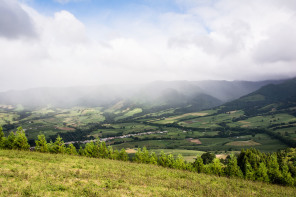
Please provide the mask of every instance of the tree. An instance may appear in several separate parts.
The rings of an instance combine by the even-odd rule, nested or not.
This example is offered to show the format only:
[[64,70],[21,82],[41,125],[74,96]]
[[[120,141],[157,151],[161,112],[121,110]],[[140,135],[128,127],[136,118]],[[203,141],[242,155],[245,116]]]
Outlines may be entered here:
[[167,167],[167,155],[163,153],[165,152],[161,151],[160,156],[158,158],[158,164],[164,167]]
[[70,155],[78,155],[77,151],[74,145],[73,144],[69,144],[69,145],[66,149],[66,153]]
[[145,148],[147,147],[143,147],[142,151],[141,148],[138,148],[137,152],[136,152],[134,157],[133,160],[138,163],[150,163],[150,158],[149,151]]
[[122,148],[119,153],[118,158],[120,160],[124,161],[128,161],[129,158],[127,153],[126,152],[124,148]]
[[212,163],[208,164],[209,166],[209,173],[221,176],[223,175],[223,165],[218,158],[215,158]]
[[252,169],[256,171],[258,169],[260,161],[261,161],[264,156],[264,155],[257,150],[253,148],[245,150],[242,150],[240,154],[239,154],[237,159],[239,167],[240,167],[244,174],[245,176],[246,172],[245,170],[246,165],[246,161],[247,162],[251,165]]
[[138,162],[136,163],[141,163],[143,159],[142,160],[143,154],[141,148],[138,148],[136,153],[135,154],[134,159],[133,157],[133,161]]
[[38,135],[38,140],[35,141],[36,146],[35,149],[36,151],[41,152],[49,152],[49,150],[48,145],[46,140],[45,135]]
[[157,164],[157,160],[158,160],[157,156],[155,152],[153,152],[150,154],[149,163],[152,164]]
[[272,154],[267,160],[268,175],[271,182],[272,183],[281,183],[281,173],[279,169],[279,165],[278,163],[276,154]]
[[3,146],[3,141],[5,140],[4,137],[4,133],[2,128],[0,125],[0,148],[4,147]]
[[114,150],[113,150],[112,146],[109,145],[108,148],[107,153],[108,151],[108,156],[106,157],[113,160],[116,159],[114,154]]
[[237,164],[237,158],[232,154],[229,159],[228,162],[227,167],[226,165],[225,171],[226,175],[230,177],[235,177],[235,176],[239,177],[243,177],[243,173],[242,172]]
[[23,127],[18,127],[16,133],[15,138],[13,144],[13,148],[19,150],[29,150],[30,146],[28,143],[28,140],[25,134],[25,131],[21,128]]
[[0,125],[0,142],[4,136],[4,133],[2,127]]
[[95,144],[92,142],[88,142],[90,143],[87,143],[84,149],[84,155],[88,157],[97,157],[97,153]]
[[167,158],[167,166],[171,168],[174,168],[175,164],[175,160],[173,155],[171,154],[169,154]]
[[82,146],[80,146],[78,153],[80,156],[84,156],[85,152],[84,154],[84,148],[83,150]]
[[15,135],[13,131],[11,131],[9,135],[5,140],[4,138],[3,145],[4,143],[4,148],[9,149],[13,149],[14,142],[15,138]]
[[245,170],[245,178],[251,180],[255,180],[255,173],[250,163],[247,161],[245,164],[245,168],[244,166]]
[[97,138],[97,145],[99,154],[98,157],[103,158],[107,158],[108,156],[108,150],[105,142],[103,141],[104,142],[100,142],[99,138]]
[[267,182],[269,182],[268,171],[266,166],[265,163],[262,162],[259,164],[259,168],[256,170],[255,175],[256,180]]
[[282,179],[281,183],[284,185],[286,185],[293,186],[294,184],[294,179],[292,177],[290,172],[289,171],[288,165],[287,164],[284,164],[283,168],[282,166]]
[[52,144],[51,143],[51,147],[50,149],[52,153],[64,153],[66,152],[66,148],[64,142],[60,136],[59,134],[58,137],[57,137],[55,142]]
[[48,150],[50,153],[55,153],[54,150],[54,144],[52,140],[49,140],[51,141],[47,144]]
[[184,159],[182,155],[180,154],[178,154],[177,158],[174,163],[174,168],[181,169],[186,169],[186,164]]
[[115,149],[113,154],[113,158],[116,160],[119,160],[119,151],[116,149]]
[[144,146],[142,150],[142,163],[149,163],[150,161],[150,157],[149,152],[145,146]]
[[204,171],[204,167],[203,158],[202,160],[201,156],[197,156],[196,160],[194,161],[193,166],[198,173],[200,173]]
[[206,164],[212,163],[213,159],[214,161],[215,155],[215,154],[208,152],[207,152],[201,155],[202,160],[203,158],[203,163]]

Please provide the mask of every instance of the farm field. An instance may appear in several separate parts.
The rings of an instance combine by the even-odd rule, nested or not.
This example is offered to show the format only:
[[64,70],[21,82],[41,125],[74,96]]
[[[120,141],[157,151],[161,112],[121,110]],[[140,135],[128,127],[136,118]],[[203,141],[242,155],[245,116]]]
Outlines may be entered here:
[[58,154],[59,155],[41,153],[6,150],[0,150],[0,196],[104,196],[276,196],[294,196],[296,192],[295,188],[250,181],[241,179],[220,177],[211,175],[200,174],[181,170],[169,169],[154,165],[148,164],[140,164],[103,159],[90,158],[64,155]]
[[[87,107],[57,108],[50,106],[31,110],[27,109],[22,106],[0,106],[0,122],[4,129],[6,136],[11,131],[15,131],[18,126],[22,126],[26,131],[30,144],[34,147],[34,142],[39,134],[44,134],[48,140],[54,140],[59,134],[66,142],[71,141],[81,142],[97,138],[109,138],[106,143],[113,146],[118,149],[125,148],[134,148],[147,147],[147,149],[167,149],[222,152],[237,151],[243,148],[249,148],[253,147],[264,152],[273,152],[291,146],[285,139],[296,142],[296,117],[284,111],[273,111],[258,115],[248,116],[247,117],[244,110],[237,110],[223,111],[224,107],[222,106],[212,109],[187,113],[174,113],[180,109],[170,107],[166,109],[160,108],[153,109],[148,109],[142,106],[132,105],[119,101],[113,105],[101,107]],[[266,109],[271,107],[267,105]],[[77,144],[78,147],[83,144]]]
[[212,114],[216,112],[216,110],[206,110],[206,111],[191,113],[186,113],[181,115],[166,117],[168,118],[162,118],[155,120],[149,122],[153,122],[159,124],[164,124],[173,123],[177,121],[179,121],[183,119],[190,119],[198,117],[201,117]]
[[189,162],[193,162],[196,158],[197,156],[201,156],[201,155],[206,152],[200,151],[191,150],[177,149],[151,149],[150,152],[154,152],[158,155],[162,152],[166,154],[170,154],[174,155],[175,159],[178,155],[178,154],[182,155],[185,160],[185,161]]
[[274,124],[287,124],[290,122],[294,122],[296,121],[296,117],[293,116],[288,114],[273,114],[275,115],[261,116],[257,116],[253,117],[233,123],[227,124],[230,126],[248,127],[253,128],[262,127],[262,128],[270,126]]

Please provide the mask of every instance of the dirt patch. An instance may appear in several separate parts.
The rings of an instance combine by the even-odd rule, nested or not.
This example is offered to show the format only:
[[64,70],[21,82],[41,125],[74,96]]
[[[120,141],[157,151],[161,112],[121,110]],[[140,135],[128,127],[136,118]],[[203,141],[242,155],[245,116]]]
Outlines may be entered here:
[[224,145],[233,146],[254,146],[261,145],[261,144],[256,142],[252,140],[247,140],[249,141],[236,141],[230,142]]
[[202,143],[199,139],[195,139],[189,138],[191,139],[186,139],[189,141],[196,144],[202,144]]
[[131,154],[132,153],[136,153],[138,151],[134,149],[126,149],[126,153]]
[[228,155],[226,154],[219,154],[215,156],[217,157],[216,158],[220,159],[224,159],[225,160],[226,159]]
[[57,129],[67,131],[75,131],[75,129],[74,128],[64,127],[57,127]]

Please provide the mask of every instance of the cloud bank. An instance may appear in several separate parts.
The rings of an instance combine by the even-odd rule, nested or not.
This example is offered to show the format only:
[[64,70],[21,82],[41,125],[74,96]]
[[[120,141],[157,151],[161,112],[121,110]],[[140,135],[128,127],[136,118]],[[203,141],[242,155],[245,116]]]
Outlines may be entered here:
[[[154,2],[156,5],[131,3],[120,10],[101,9],[94,14],[76,16],[70,10],[62,9],[46,15],[33,6],[14,0],[0,0],[0,70],[0,91],[45,86],[62,86],[95,85],[103,83],[139,83],[157,80],[196,80],[213,79],[236,80],[259,80],[277,78],[294,77],[296,73],[296,37],[296,3],[292,0],[251,0],[247,2],[231,0],[196,1],[184,0],[166,1],[178,9],[158,10],[157,1]],[[61,4],[69,1],[60,1]]]
[[0,36],[6,37],[11,39],[21,37],[28,37],[35,36],[34,28],[31,20],[28,14],[21,7],[16,0],[1,0],[0,3],[0,11],[1,15],[0,20]]

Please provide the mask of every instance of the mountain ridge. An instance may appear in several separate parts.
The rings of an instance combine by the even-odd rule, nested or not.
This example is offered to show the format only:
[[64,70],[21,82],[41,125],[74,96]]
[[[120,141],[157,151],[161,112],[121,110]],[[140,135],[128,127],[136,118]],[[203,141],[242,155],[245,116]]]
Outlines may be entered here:
[[172,105],[182,107],[194,103],[194,100],[198,100],[204,97],[208,97],[212,104],[196,106],[195,109],[203,109],[217,106],[231,100],[235,99],[252,92],[267,84],[278,84],[283,80],[270,80],[268,81],[251,82],[249,81],[168,81],[156,81],[151,83],[138,85],[111,85],[91,86],[79,87],[57,88],[46,87],[44,88],[36,88],[18,91],[8,91],[0,93],[0,104],[13,104],[11,105],[21,104],[27,107],[37,107],[51,105],[61,107],[69,107],[78,105],[87,106],[99,106],[113,104],[121,100],[133,102],[137,101],[138,104]]

